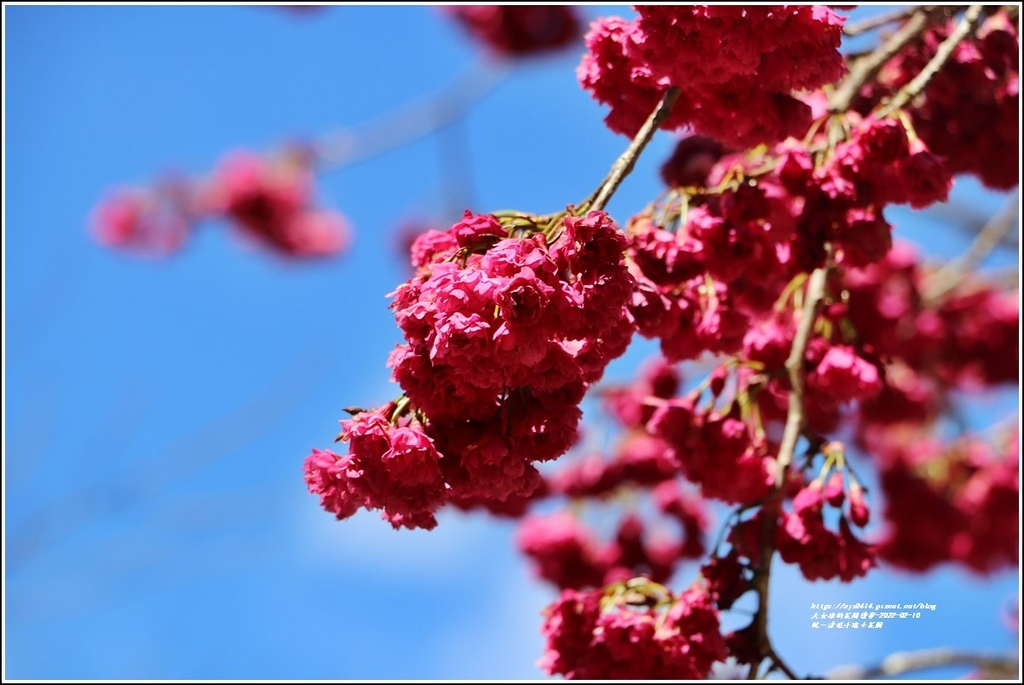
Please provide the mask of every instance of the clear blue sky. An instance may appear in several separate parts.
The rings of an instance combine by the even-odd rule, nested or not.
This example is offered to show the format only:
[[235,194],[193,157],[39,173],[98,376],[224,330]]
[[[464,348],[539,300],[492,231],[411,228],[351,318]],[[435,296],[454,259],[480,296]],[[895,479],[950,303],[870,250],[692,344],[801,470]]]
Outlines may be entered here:
[[[604,110],[575,84],[579,51],[524,66],[474,108],[461,126],[320,178],[319,198],[350,216],[357,232],[353,249],[336,261],[299,265],[240,247],[222,226],[208,225],[182,253],[162,262],[115,253],[94,243],[85,229],[89,211],[109,187],[147,182],[166,169],[202,174],[226,151],[240,147],[269,151],[280,141],[365,123],[453,82],[480,53],[431,7],[335,7],[304,16],[269,7],[7,6],[5,13],[4,336],[5,678],[541,678],[540,610],[554,595],[535,583],[511,544],[512,526],[485,518],[446,513],[435,532],[394,532],[371,512],[337,523],[306,491],[300,467],[311,446],[329,447],[344,406],[380,404],[394,396],[384,361],[398,335],[384,297],[406,274],[393,249],[395,223],[419,212],[438,214],[461,202],[481,211],[510,208],[547,212],[585,198],[626,143],[603,126]],[[924,578],[878,573],[854,585],[804,584],[788,569],[774,576],[773,633],[778,648],[801,673],[878,658],[893,650],[950,644],[991,649],[1012,647],[1016,639],[1000,626],[998,611],[1019,586],[1015,572],[981,582],[953,569]],[[868,634],[814,632],[809,625],[811,601],[933,602],[939,610],[919,623]],[[659,192],[656,169],[673,144],[662,134],[609,208],[621,221]],[[947,225],[895,215],[900,234],[928,238],[930,252],[951,255],[965,240]],[[1001,199],[967,184],[958,193],[980,218],[998,208]],[[609,371],[621,379],[649,348],[635,349]],[[1015,407],[1011,396],[978,408],[978,416]],[[627,9],[587,7],[588,18]]]

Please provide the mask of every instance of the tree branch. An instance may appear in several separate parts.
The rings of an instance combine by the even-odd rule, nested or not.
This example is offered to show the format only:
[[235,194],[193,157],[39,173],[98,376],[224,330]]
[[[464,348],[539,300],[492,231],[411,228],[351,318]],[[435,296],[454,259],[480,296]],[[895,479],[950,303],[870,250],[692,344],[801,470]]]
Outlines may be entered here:
[[829,112],[834,113],[841,113],[846,111],[863,86],[876,75],[883,65],[904,47],[919,36],[927,26],[933,7],[924,6],[915,8],[909,20],[897,31],[876,49],[852,66],[848,75],[833,93],[829,101]]
[[[774,490],[762,509],[765,517],[763,522],[759,565],[755,572],[752,583],[758,597],[758,609],[755,617],[757,637],[761,655],[770,657],[774,664],[792,678],[792,671],[788,669],[775,653],[768,637],[768,609],[771,563],[775,551],[774,536],[777,510],[781,502],[786,472],[793,459],[795,448],[806,419],[806,410],[804,404],[805,376],[804,371],[805,354],[824,295],[826,280],[829,269],[827,265],[814,270],[809,278],[801,316],[790,354],[785,363],[791,386],[786,424],[777,459]],[[751,665],[748,679],[755,679],[759,662]]]
[[1014,655],[993,655],[958,651],[951,648],[940,648],[913,652],[899,652],[886,657],[880,664],[868,667],[856,665],[841,666],[830,671],[826,677],[835,680],[861,680],[870,678],[894,676],[916,671],[948,666],[962,665],[978,667],[985,672],[985,677],[1015,679],[1018,672],[1018,662]]
[[446,127],[463,117],[471,107],[505,81],[513,69],[501,62],[475,62],[472,68],[463,73],[447,87],[420,100],[408,104],[399,110],[355,129],[347,128],[326,134],[312,143],[313,156],[322,171],[332,170],[371,158],[413,142]]
[[999,213],[992,217],[979,232],[965,253],[942,267],[928,278],[923,287],[923,298],[926,304],[934,305],[955,289],[965,275],[975,270],[990,252],[999,246],[1007,234],[1017,225],[1018,213],[1018,197],[1012,197],[1004,206]]
[[910,7],[865,19],[861,21],[845,25],[843,29],[844,34],[851,37],[860,35],[890,23],[902,20],[908,17],[917,11],[918,7]]
[[805,378],[804,373],[804,358],[814,323],[823,300],[828,267],[824,266],[815,270],[810,276],[803,309],[791,352],[785,363],[791,386],[788,414],[778,455],[775,478],[776,491],[781,488],[785,478],[785,473],[792,461],[795,452],[795,448],[806,419],[806,410],[804,404]]
[[582,209],[593,210],[602,210],[624,179],[633,169],[638,158],[653,136],[658,127],[669,115],[681,92],[678,87],[672,86],[667,90],[654,110],[637,133],[628,147],[613,164],[608,174],[594,193],[580,205]]
[[777,654],[773,646],[769,645],[768,650],[768,656],[776,668],[784,673],[790,680],[801,680],[795,673]]
[[941,69],[952,54],[956,47],[974,28],[980,19],[982,10],[982,5],[971,5],[953,33],[942,42],[933,57],[917,76],[903,87],[879,112],[879,118],[883,117],[902,107],[911,101],[921,93],[931,80]]

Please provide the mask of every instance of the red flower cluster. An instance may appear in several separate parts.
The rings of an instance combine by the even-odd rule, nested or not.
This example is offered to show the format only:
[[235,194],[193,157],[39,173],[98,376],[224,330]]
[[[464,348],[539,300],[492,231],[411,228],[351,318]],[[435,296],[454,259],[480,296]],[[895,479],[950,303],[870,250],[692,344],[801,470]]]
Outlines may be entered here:
[[383,517],[395,526],[433,528],[437,523],[432,513],[444,503],[446,490],[441,469],[441,456],[435,448],[433,441],[417,422],[404,419],[396,425],[391,422],[396,408],[392,403],[378,410],[360,413],[352,419],[343,421],[342,439],[349,442],[350,452],[343,457],[328,451],[314,450],[304,464],[307,485],[312,493],[320,495],[322,505],[340,520],[349,517],[361,507],[368,509],[382,509]]
[[[633,332],[623,310],[634,284],[621,258],[626,241],[605,213],[594,211],[583,217],[565,216],[550,246],[544,233],[530,231],[531,237],[513,237],[495,216],[470,214],[446,232],[427,231],[412,246],[415,276],[392,293],[396,319],[408,342],[393,350],[388,364],[440,456],[446,500],[478,502],[530,496],[542,481],[533,463],[557,458],[575,442],[582,398],[588,385],[600,378],[608,362],[624,352]],[[361,421],[345,432],[355,450],[364,425]],[[382,458],[384,442],[377,440],[364,456]],[[366,498],[368,508],[383,508],[385,517],[397,524],[386,507]],[[422,525],[419,519],[402,519],[401,524]],[[432,517],[422,519],[429,528]]]
[[712,138],[699,135],[689,135],[679,140],[673,152],[660,169],[661,178],[668,187],[705,187],[713,167],[726,152],[726,148]]
[[629,514],[621,519],[613,539],[603,545],[587,526],[566,511],[546,516],[530,516],[523,521],[517,532],[517,544],[520,550],[533,561],[537,575],[562,589],[601,588],[608,584],[643,575],[656,582],[668,582],[680,560],[698,558],[704,553],[703,536],[707,523],[706,516],[699,501],[682,495],[670,482],[659,488],[664,510],[669,509],[682,520],[683,539],[677,540],[667,536],[649,535],[645,521],[637,515]]
[[[1017,27],[1003,8],[994,10],[978,30],[956,46],[950,59],[929,83],[921,96],[907,106],[914,127],[921,139],[936,153],[943,156],[948,169],[954,173],[966,172],[977,175],[987,187],[1008,190],[1019,185],[1019,36]],[[864,112],[880,100],[893,94],[913,79],[935,55],[939,45],[953,32],[956,22],[950,19],[925,31],[922,39],[890,60],[881,71],[876,82],[864,90],[865,99],[857,105]]]
[[[825,243],[831,243],[836,263],[846,266],[864,266],[884,258],[891,244],[891,228],[882,215],[884,205],[905,202],[917,207],[945,199],[952,180],[939,160],[918,142],[912,144],[900,121],[854,117],[846,123],[849,137],[837,143],[821,132],[805,143],[788,140],[761,154],[728,154],[717,161],[701,186],[672,189],[660,205],[633,219],[629,228],[631,269],[638,284],[628,309],[641,336],[660,339],[662,351],[671,360],[693,359],[705,352],[732,354],[739,352],[753,329],[775,317],[777,299],[795,277],[826,263]],[[759,334],[775,336],[771,347],[785,359],[787,339],[765,329]],[[762,346],[770,341],[754,339],[749,343]]]
[[879,544],[879,555],[889,563],[921,573],[943,562],[958,562],[981,574],[1018,565],[1019,523],[1019,434],[1014,430],[1007,438],[1001,454],[981,440],[965,438],[949,446],[913,433],[904,434],[905,444],[899,444],[896,436],[890,435],[881,458],[881,484],[887,503],[883,513],[889,525]]
[[92,212],[91,227],[94,236],[100,243],[112,247],[159,255],[171,253],[181,248],[189,235],[202,210],[186,184],[168,179],[149,191],[138,189],[119,189],[109,194]]
[[683,93],[662,128],[672,129],[690,125],[699,133],[740,148],[804,133],[811,119],[811,108],[791,94],[794,90],[812,89],[836,80],[846,69],[838,49],[844,20],[825,6],[789,6],[757,7],[699,6],[637,6],[638,18],[632,22],[617,18],[602,18],[593,23],[585,39],[589,50],[578,69],[578,81],[599,101],[612,107],[605,121],[613,131],[634,136],[668,87],[677,86]]
[[459,5],[440,7],[441,11],[456,19],[469,33],[499,55],[518,57],[547,53],[565,48],[580,38],[581,30],[576,8],[570,6],[552,5],[539,6],[521,5]]
[[681,473],[690,481],[699,485],[704,496],[732,503],[751,504],[767,494],[773,479],[774,459],[768,441],[761,436],[755,435],[748,423],[741,418],[738,403],[733,402],[727,411],[718,411],[712,406],[702,410],[698,408],[699,394],[693,393],[685,397],[655,402],[655,411],[647,425],[648,430],[668,444],[671,453],[679,463]]
[[[876,566],[875,549],[854,536],[846,515],[839,514],[838,533],[826,528],[824,521],[824,511],[826,503],[835,509],[841,507],[844,498],[841,473],[835,472],[839,479],[830,479],[828,487],[818,478],[799,491],[793,499],[793,512],[782,512],[781,524],[776,530],[776,546],[784,562],[797,564],[808,580],[829,580],[837,577],[846,582],[865,575],[870,568]],[[860,487],[851,484],[849,517],[866,524],[869,514]]]
[[541,631],[547,640],[546,652],[538,663],[549,674],[561,674],[570,679],[629,679],[638,680],[661,679],[690,680],[707,678],[714,662],[724,660],[726,654],[725,643],[720,632],[718,614],[706,592],[692,587],[675,598],[666,589],[641,579],[611,586],[605,592],[565,590],[549,609]]
[[313,179],[309,168],[302,160],[288,156],[272,161],[245,151],[228,155],[219,165],[207,190],[210,211],[224,215],[242,235],[283,254],[301,257],[332,255],[344,249],[350,240],[347,220],[336,212],[320,211],[312,207]]
[[226,157],[209,179],[198,181],[168,179],[149,189],[118,191],[103,201],[93,213],[93,231],[99,241],[110,246],[163,255],[179,249],[204,219],[226,219],[242,237],[286,256],[303,258],[329,256],[344,250],[351,240],[348,220],[340,213],[316,209],[313,205],[313,177],[307,161],[302,155],[287,154],[277,159],[267,159],[250,152],[236,152]]
[[[845,272],[844,286],[849,296],[849,317],[861,340],[890,361],[898,361],[917,376],[932,376],[944,385],[955,385],[967,388],[1016,381],[1019,376],[1019,305],[1014,294],[1000,292],[982,283],[964,282],[936,304],[925,301],[929,281],[919,265],[917,256],[908,245],[898,244],[885,259],[874,265]],[[901,384],[907,393],[913,394],[921,384],[908,376]],[[886,412],[874,407],[870,414],[884,420]]]

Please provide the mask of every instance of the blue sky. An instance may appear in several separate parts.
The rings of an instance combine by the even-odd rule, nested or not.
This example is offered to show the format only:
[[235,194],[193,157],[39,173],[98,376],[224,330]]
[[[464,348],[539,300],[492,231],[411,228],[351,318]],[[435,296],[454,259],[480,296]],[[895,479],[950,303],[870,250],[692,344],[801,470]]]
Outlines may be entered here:
[[[364,124],[448,85],[480,58],[475,46],[431,7],[334,7],[305,16],[265,6],[5,6],[4,336],[5,678],[540,678],[540,610],[552,597],[513,550],[511,524],[447,513],[436,531],[396,532],[367,511],[344,523],[334,521],[305,490],[300,467],[311,446],[329,447],[344,406],[381,404],[395,395],[384,361],[399,337],[384,296],[407,275],[393,248],[395,225],[410,216],[438,216],[464,203],[480,211],[513,208],[547,213],[587,196],[626,144],[601,123],[605,111],[575,84],[579,50],[520,66],[452,129],[319,178],[318,199],[350,217],[356,232],[353,249],[332,262],[296,263],[241,247],[221,225],[207,225],[181,253],[161,261],[113,252],[94,243],[86,230],[89,211],[110,187],[146,184],[168,169],[202,175],[230,149],[272,150],[281,141]],[[805,584],[787,568],[773,577],[776,645],[800,672],[820,671],[841,663],[875,660],[889,651],[947,644],[992,649],[1013,647],[997,613],[1019,586],[1016,572],[980,581],[953,569],[923,578],[879,573],[853,585]],[[933,602],[939,607],[929,620],[866,634],[812,632],[809,604],[837,601]],[[658,193],[657,168],[672,147],[671,137],[661,134],[608,208],[621,221]],[[940,221],[894,213],[899,235],[928,240],[927,251],[942,257],[963,248],[965,237]],[[966,182],[957,189],[959,202],[983,219],[1003,201]],[[622,380],[650,348],[639,345],[609,370],[609,378]],[[1013,412],[1016,395],[1005,395],[975,413]],[[587,7],[586,16],[629,12],[621,7]]]

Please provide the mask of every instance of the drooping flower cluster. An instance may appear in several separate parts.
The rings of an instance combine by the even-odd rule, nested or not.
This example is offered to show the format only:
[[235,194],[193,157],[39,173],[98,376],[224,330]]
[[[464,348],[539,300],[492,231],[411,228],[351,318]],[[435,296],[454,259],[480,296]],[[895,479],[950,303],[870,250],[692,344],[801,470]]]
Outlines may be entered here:
[[[447,232],[428,231],[415,241],[411,252],[416,275],[392,294],[396,320],[407,342],[396,347],[388,360],[394,377],[406,393],[401,412],[411,411],[421,422],[438,456],[444,484],[442,501],[500,501],[532,495],[542,481],[534,463],[558,458],[574,443],[581,414],[578,406],[589,384],[599,379],[609,361],[625,352],[632,330],[623,310],[634,284],[623,262],[624,238],[605,213],[597,211],[558,219],[550,245],[545,233],[527,227],[528,236],[514,236],[494,215],[467,215]],[[383,515],[396,525],[421,525],[417,519],[395,520],[377,500],[365,498],[365,507],[384,509]],[[382,459],[386,442],[377,440],[358,460]],[[357,435],[349,428],[345,436],[351,440]]]
[[837,577],[846,582],[865,575],[869,569],[876,565],[874,548],[854,535],[850,523],[860,526],[866,525],[870,513],[863,497],[863,490],[854,480],[850,483],[849,510],[838,515],[838,533],[825,526],[825,505],[835,509],[841,508],[845,497],[842,472],[835,471],[827,482],[820,478],[813,480],[798,492],[792,500],[793,511],[782,513],[782,524],[777,530],[776,546],[784,562],[797,564],[808,580],[828,580]]
[[226,220],[241,238],[285,256],[301,258],[324,257],[339,253],[349,245],[351,233],[348,220],[338,212],[318,209],[313,204],[313,178],[308,159],[304,154],[290,152],[273,159],[240,150],[225,157],[209,178],[197,180],[171,178],[157,183],[153,188],[116,191],[94,210],[92,226],[95,237],[106,245],[145,253],[166,254],[181,248],[203,220]]
[[676,86],[683,92],[662,128],[673,129],[689,125],[698,132],[738,149],[803,133],[811,119],[811,108],[791,94],[795,90],[813,89],[836,80],[846,71],[839,49],[843,19],[825,6],[637,6],[638,18],[630,22],[616,17],[595,20],[585,38],[589,49],[577,71],[579,82],[599,101],[612,107],[605,121],[613,131],[633,136],[669,87]]
[[499,55],[511,57],[520,57],[547,53],[568,47],[582,36],[576,8],[571,6],[553,5],[536,6],[530,5],[459,5],[440,7],[441,11],[457,20],[468,33]]
[[739,402],[729,401],[725,410],[716,409],[716,401],[723,387],[712,389],[713,399],[707,407],[700,407],[701,395],[698,390],[680,398],[652,401],[656,409],[646,425],[647,430],[665,442],[669,453],[679,462],[681,473],[690,481],[699,485],[703,496],[733,503],[753,503],[767,494],[773,478],[774,459],[769,441],[757,433],[741,415]]
[[[988,188],[1009,189],[1019,185],[1020,146],[1019,109],[1019,34],[1016,24],[1003,8],[994,9],[979,28],[956,46],[949,60],[928,84],[921,96],[906,106],[915,130],[928,147],[945,158],[945,163],[952,173],[975,173]],[[935,55],[939,46],[954,30],[957,21],[951,18],[929,28],[920,39],[888,61],[874,82],[864,89],[864,100],[857,105],[863,112],[874,106],[878,101],[895,93],[913,79]]]
[[515,516],[523,516],[532,504],[564,497],[581,507],[597,505],[605,512],[616,505],[619,493],[649,491],[655,506],[653,513],[625,506],[612,538],[604,543],[580,516],[566,512],[544,515],[530,513],[521,524],[516,536],[519,548],[533,563],[537,575],[562,589],[595,588],[640,575],[662,583],[670,579],[681,562],[701,557],[706,549],[704,538],[711,520],[703,501],[681,487],[679,464],[665,442],[643,430],[645,418],[654,409],[645,405],[649,395],[673,396],[680,381],[676,368],[659,359],[646,366],[639,382],[632,386],[603,388],[602,394],[610,414],[626,428],[609,458],[593,452],[582,453],[544,478],[543,484]]
[[546,652],[538,663],[547,673],[564,675],[568,679],[664,679],[685,680],[704,679],[709,675],[712,665],[726,656],[725,644],[720,631],[718,613],[705,591],[694,587],[675,597],[664,588],[642,578],[609,587],[606,591],[587,591],[565,590],[549,609],[541,631],[547,640]]
[[583,217],[566,216],[561,232],[550,244],[541,232],[529,237],[511,237],[494,216],[468,216],[443,235],[426,234],[412,249],[419,273],[394,293],[394,315],[408,342],[394,350],[389,361],[395,379],[443,437],[442,452],[462,455],[464,472],[458,487],[460,496],[501,499],[533,490],[537,479],[532,463],[560,457],[575,440],[580,402],[588,384],[600,378],[607,363],[624,352],[632,333],[622,311],[634,283],[622,261],[624,238],[604,212],[592,212]]
[[445,503],[446,489],[442,472],[442,457],[420,423],[407,417],[392,421],[398,409],[393,403],[377,410],[361,412],[351,419],[342,421],[343,430],[340,439],[349,442],[349,453],[343,457],[329,451],[314,449],[304,464],[305,477],[309,491],[320,496],[322,506],[336,515],[339,520],[351,516],[360,508],[382,510],[382,516],[395,527],[432,528],[436,526],[434,511]]

